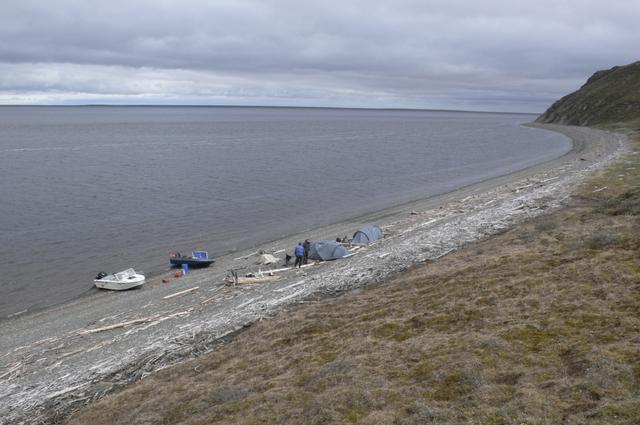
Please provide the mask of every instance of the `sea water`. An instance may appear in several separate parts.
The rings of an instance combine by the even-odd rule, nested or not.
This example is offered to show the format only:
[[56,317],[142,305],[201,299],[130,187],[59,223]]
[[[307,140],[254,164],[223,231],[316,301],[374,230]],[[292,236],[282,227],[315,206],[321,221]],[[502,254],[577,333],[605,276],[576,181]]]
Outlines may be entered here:
[[91,296],[93,276],[100,271],[115,272],[131,267],[150,273],[168,269],[168,252],[203,249],[215,256],[323,225],[445,192],[495,176],[512,172],[562,155],[570,149],[570,140],[558,134],[520,125],[535,120],[535,115],[404,110],[324,109],[305,108],[82,106],[78,107],[0,107],[0,318],[57,304],[82,295]]

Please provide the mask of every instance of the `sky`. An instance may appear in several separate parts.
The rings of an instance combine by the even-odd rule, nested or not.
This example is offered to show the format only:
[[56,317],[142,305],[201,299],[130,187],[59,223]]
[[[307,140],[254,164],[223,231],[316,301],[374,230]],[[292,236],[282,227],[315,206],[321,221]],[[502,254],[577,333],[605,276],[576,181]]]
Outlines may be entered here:
[[0,104],[200,104],[443,109],[518,112],[541,112],[560,97],[579,88],[594,71],[640,60],[640,0],[476,0],[324,0],[320,1],[288,0],[94,0],[0,0]]

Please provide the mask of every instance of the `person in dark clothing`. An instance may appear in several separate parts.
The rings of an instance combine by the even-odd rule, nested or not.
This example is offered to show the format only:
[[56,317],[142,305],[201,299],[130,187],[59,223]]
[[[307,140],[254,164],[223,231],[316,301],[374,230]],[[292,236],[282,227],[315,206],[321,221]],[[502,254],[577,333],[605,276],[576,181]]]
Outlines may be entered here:
[[308,263],[308,259],[310,246],[310,241],[307,239],[306,239],[303,244],[304,252],[303,260],[303,264],[307,264]]
[[305,251],[303,246],[301,242],[299,242],[294,251],[295,253],[296,258],[294,267],[296,267],[300,268],[302,265],[304,257],[304,253]]

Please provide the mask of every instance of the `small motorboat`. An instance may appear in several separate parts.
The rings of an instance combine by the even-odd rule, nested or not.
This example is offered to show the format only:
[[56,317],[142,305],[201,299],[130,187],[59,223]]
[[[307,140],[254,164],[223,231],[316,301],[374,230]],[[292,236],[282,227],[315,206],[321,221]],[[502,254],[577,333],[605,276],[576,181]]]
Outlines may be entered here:
[[132,267],[119,273],[108,274],[104,272],[99,273],[94,280],[95,286],[101,289],[115,290],[120,291],[135,288],[141,286],[145,283],[146,277],[142,274],[137,273]]
[[193,251],[191,255],[183,255],[178,252],[170,253],[170,262],[172,266],[180,267],[184,264],[186,264],[191,268],[203,267],[207,267],[216,261],[212,258],[209,259],[208,252],[204,251]]

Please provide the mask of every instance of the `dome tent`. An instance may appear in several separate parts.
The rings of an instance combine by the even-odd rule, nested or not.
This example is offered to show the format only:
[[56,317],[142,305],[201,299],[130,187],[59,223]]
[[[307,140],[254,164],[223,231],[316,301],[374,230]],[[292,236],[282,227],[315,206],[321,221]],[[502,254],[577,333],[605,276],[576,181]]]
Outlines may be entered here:
[[365,244],[370,243],[376,240],[381,239],[384,237],[381,229],[377,226],[368,224],[362,227],[355,232],[353,236],[352,243]]
[[332,260],[344,257],[344,256],[348,255],[347,249],[343,246],[336,242],[332,241],[320,240],[322,241],[313,241],[310,246],[309,253],[309,259],[328,261],[326,260]]

